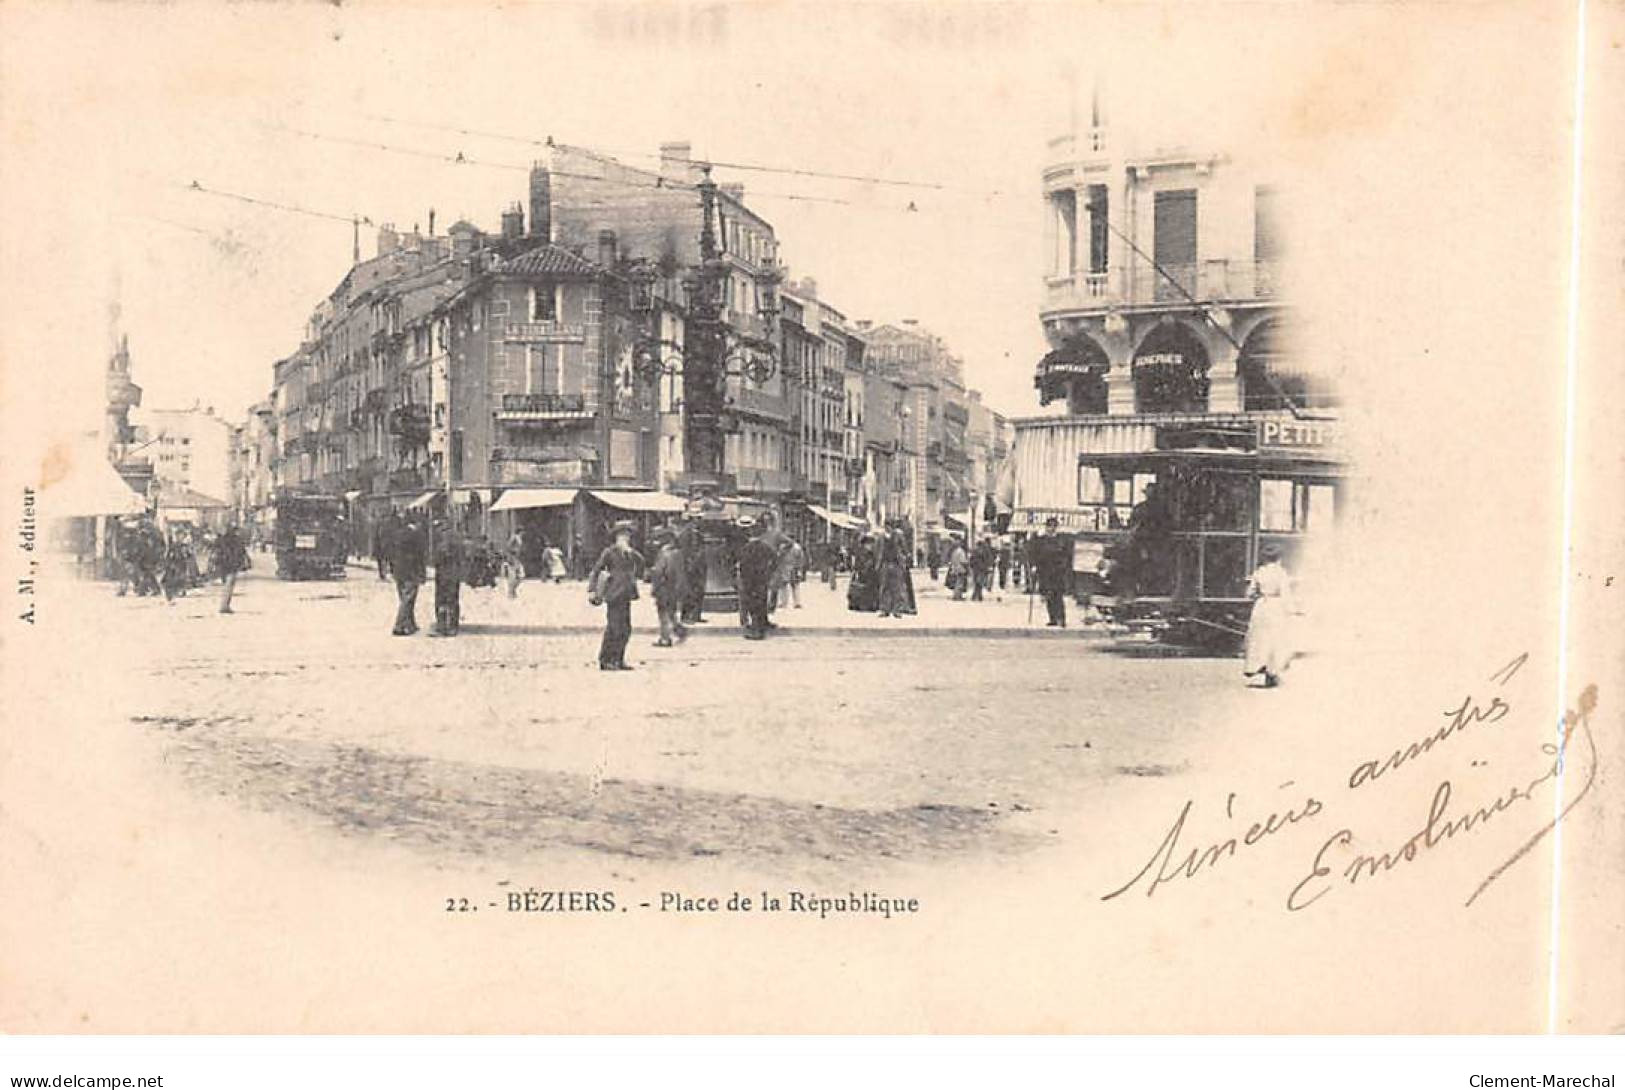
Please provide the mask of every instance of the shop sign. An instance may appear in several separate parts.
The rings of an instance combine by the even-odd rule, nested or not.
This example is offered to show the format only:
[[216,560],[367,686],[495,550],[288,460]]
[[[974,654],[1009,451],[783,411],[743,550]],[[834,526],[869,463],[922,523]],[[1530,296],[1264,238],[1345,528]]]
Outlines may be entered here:
[[504,339],[509,342],[520,343],[583,343],[585,339],[585,326],[580,324],[545,321],[508,323]]
[[1160,352],[1158,353],[1149,353],[1136,357],[1134,363],[1135,367],[1184,367],[1185,359],[1182,353],[1172,352]]
[[1041,531],[1049,518],[1053,517],[1058,520],[1058,530],[1066,532],[1106,532],[1114,528],[1110,504],[1091,504],[1078,508],[1062,510],[1041,510],[1025,509],[1015,512],[1008,528],[1012,530]]
[[1337,447],[1340,437],[1340,427],[1336,421],[1295,420],[1282,418],[1262,420],[1258,424],[1257,448],[1261,451],[1286,451],[1290,452],[1329,451]]

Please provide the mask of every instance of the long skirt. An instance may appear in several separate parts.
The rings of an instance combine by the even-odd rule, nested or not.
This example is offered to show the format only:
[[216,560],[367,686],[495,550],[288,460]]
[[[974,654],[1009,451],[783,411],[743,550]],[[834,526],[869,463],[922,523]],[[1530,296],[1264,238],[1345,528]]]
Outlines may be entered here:
[[1277,676],[1285,670],[1293,655],[1290,645],[1290,631],[1291,617],[1280,598],[1264,597],[1257,600],[1253,606],[1245,646],[1245,672],[1252,675],[1264,671]]

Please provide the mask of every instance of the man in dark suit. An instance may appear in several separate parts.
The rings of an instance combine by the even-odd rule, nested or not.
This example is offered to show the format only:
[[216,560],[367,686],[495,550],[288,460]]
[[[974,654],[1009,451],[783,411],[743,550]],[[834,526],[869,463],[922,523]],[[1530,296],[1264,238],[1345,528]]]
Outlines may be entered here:
[[769,526],[763,522],[753,524],[741,519],[742,526],[751,534],[751,538],[740,550],[738,558],[738,588],[746,638],[754,640],[763,639],[770,624],[768,616],[772,577],[778,565],[778,555],[767,536]]
[[606,605],[606,626],[599,653],[599,668],[606,671],[623,671],[633,669],[625,660],[625,650],[631,634],[631,602],[639,597],[638,582],[644,567],[643,558],[631,545],[633,526],[631,522],[619,522],[613,528],[613,543],[604,549],[588,576],[589,595],[592,603]]
[[418,591],[426,577],[427,565],[426,555],[427,545],[422,526],[415,517],[395,526],[391,532],[388,551],[390,571],[396,583],[398,598],[398,609],[392,633],[398,636],[407,636],[416,633],[418,628],[415,618],[415,604]]
[[1058,519],[1052,516],[1046,520],[1044,531],[1033,540],[1031,547],[1031,563],[1037,591],[1043,596],[1048,614],[1047,627],[1067,627],[1065,598],[1070,588],[1072,576],[1072,550],[1070,537],[1057,533]]

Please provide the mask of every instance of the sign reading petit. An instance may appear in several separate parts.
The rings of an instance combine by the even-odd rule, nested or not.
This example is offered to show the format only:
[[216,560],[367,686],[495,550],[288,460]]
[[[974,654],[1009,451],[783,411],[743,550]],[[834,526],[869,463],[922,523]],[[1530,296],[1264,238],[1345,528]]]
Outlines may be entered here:
[[1310,450],[1327,450],[1337,446],[1340,437],[1337,423],[1331,421],[1295,420],[1282,418],[1263,420],[1258,423],[1257,448],[1262,451],[1275,450],[1299,451]]

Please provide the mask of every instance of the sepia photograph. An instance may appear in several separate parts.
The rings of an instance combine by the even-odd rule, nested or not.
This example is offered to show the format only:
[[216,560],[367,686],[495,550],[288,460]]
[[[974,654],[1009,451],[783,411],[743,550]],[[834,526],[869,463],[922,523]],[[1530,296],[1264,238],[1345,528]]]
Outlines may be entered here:
[[[9,609],[0,641],[0,1029],[7,1034],[1613,1034],[1625,1031],[1621,450],[1620,8],[1585,4],[335,3],[0,5],[4,327],[0,334]],[[1549,1070],[1572,1086],[1613,1085],[1615,1063]]]

